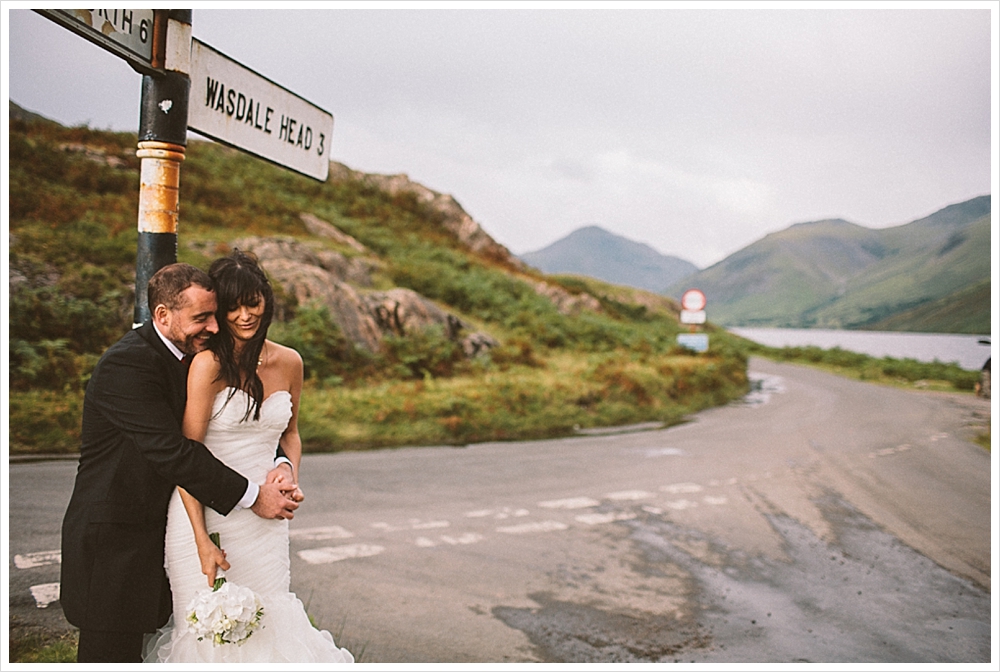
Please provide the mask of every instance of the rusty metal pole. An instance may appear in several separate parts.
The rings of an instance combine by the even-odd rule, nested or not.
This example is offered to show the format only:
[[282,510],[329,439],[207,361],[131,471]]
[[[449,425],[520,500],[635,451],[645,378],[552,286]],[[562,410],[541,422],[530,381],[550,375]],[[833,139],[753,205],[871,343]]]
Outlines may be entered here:
[[177,261],[177,234],[179,211],[180,166],[185,157],[191,63],[191,28],[192,10],[168,10],[160,27],[164,76],[143,75],[139,136],[137,155],[141,160],[134,321],[136,326],[149,320],[150,314],[147,297],[147,282],[158,269]]

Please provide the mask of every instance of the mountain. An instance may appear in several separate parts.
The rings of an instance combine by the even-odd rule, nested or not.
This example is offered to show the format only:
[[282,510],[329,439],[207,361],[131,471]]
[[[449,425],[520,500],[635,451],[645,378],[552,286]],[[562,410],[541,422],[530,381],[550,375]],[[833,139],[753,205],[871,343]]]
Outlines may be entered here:
[[929,216],[904,225],[883,229],[871,229],[839,219],[800,223],[755,242],[718,263],[670,287],[667,295],[678,296],[687,288],[695,285],[707,294],[709,320],[728,326],[749,326],[878,329],[972,333],[990,333],[990,301],[991,197],[987,195],[949,206]]
[[663,255],[647,245],[633,241],[609,232],[597,226],[586,226],[540,250],[519,255],[522,261],[548,274],[571,274],[588,276],[612,283],[661,293],[669,286],[698,271],[694,264],[677,257]]

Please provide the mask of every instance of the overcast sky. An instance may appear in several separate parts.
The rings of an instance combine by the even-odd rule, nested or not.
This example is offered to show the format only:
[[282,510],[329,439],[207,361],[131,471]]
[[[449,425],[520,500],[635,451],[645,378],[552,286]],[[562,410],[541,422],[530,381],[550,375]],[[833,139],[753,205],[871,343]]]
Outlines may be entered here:
[[[690,9],[648,4],[642,9],[345,9],[308,2],[310,9],[206,9],[231,3],[192,3],[194,36],[332,113],[336,120],[331,158],[364,172],[403,173],[434,190],[452,194],[489,234],[516,253],[538,250],[590,223],[706,267],[771,232],[798,222],[837,217],[870,227],[903,224],[956,202],[991,193],[991,28],[997,23],[996,3],[955,3],[940,9],[882,9],[843,2],[849,9],[794,4],[795,9],[725,9],[707,4]],[[141,77],[119,59],[20,5],[5,2],[5,89],[13,102],[63,123],[136,131]]]

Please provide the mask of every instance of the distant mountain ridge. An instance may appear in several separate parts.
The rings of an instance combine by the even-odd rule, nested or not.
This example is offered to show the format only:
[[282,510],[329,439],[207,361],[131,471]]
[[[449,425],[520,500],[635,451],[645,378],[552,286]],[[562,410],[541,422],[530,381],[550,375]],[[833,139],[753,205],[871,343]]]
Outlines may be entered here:
[[523,262],[548,274],[573,274],[593,277],[613,284],[624,285],[663,294],[669,286],[695,273],[699,269],[693,264],[680,258],[661,254],[648,245],[633,241],[605,230],[599,226],[591,225],[575,230],[567,236],[540,250],[519,255]]
[[839,219],[800,223],[769,235],[667,289],[670,296],[679,296],[687,287],[697,286],[708,295],[708,319],[720,325],[808,328],[884,329],[962,333],[990,333],[991,196],[985,195],[949,206],[908,224],[882,229],[871,229]]

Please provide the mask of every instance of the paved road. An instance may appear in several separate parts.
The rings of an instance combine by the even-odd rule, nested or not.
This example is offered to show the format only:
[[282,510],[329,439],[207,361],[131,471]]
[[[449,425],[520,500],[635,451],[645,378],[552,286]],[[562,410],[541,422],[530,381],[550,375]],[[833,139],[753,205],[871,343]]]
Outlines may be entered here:
[[[308,501],[292,523],[293,586],[319,624],[368,662],[989,662],[991,653],[990,596],[990,455],[969,441],[974,423],[989,420],[989,403],[970,396],[903,391],[854,382],[804,368],[754,360],[750,369],[763,388],[745,402],[701,413],[688,424],[668,429],[535,442],[481,444],[465,448],[406,448],[305,458],[302,480]],[[12,464],[10,474],[10,604],[12,619],[61,624],[57,601],[42,609],[58,576],[58,525],[71,488],[75,462]]]

